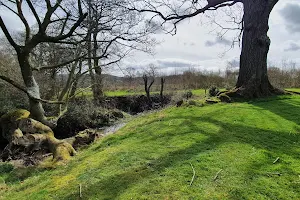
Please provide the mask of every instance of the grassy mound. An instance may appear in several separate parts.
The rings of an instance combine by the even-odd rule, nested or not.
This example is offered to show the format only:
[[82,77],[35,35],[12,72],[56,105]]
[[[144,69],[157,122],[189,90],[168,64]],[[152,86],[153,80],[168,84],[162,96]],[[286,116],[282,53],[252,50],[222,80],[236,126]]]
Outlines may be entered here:
[[139,116],[115,134],[107,137],[81,152],[67,165],[47,170],[42,168],[14,169],[0,166],[1,181],[0,186],[0,196],[5,199],[79,199],[79,188],[81,188],[82,199],[297,199],[300,195],[300,96],[284,96],[279,98],[271,98],[249,103],[240,103],[208,105],[203,107],[191,106],[178,108],[174,107],[150,114]]

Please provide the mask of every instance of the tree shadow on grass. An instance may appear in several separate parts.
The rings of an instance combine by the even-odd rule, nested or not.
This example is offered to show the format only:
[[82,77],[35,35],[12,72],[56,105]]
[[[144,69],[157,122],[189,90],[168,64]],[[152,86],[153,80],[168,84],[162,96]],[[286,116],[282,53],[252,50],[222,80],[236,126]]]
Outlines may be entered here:
[[288,99],[288,103],[286,99],[278,99],[273,101],[271,102],[273,103],[259,102],[253,102],[252,105],[262,108],[271,112],[289,121],[291,121],[297,124],[298,125],[300,125],[300,102],[296,100],[290,99]]
[[[213,114],[220,113],[220,108],[218,111],[209,113],[204,116],[194,116],[192,113],[186,116],[170,117],[166,117],[164,121],[178,120],[182,123],[175,127],[172,133],[160,135],[153,132],[148,134],[144,132],[137,136],[135,132],[129,134],[113,136],[105,140],[97,147],[92,147],[91,151],[105,150],[106,145],[114,146],[121,144],[132,137],[138,137],[141,146],[152,142],[166,142],[174,137],[178,137],[190,134],[190,131],[181,131],[179,136],[175,130],[186,125],[190,126],[193,132],[205,135],[205,139],[196,140],[191,144],[184,148],[171,150],[155,159],[150,159],[146,162],[142,163],[133,163],[133,167],[125,168],[125,172],[107,176],[103,176],[93,183],[89,183],[83,191],[83,199],[97,198],[100,199],[115,199],[119,197],[130,188],[141,183],[144,180],[156,174],[161,174],[162,176],[167,168],[184,163],[188,164],[189,160],[202,153],[213,150],[228,142],[248,144],[258,149],[266,150],[266,154],[270,154],[272,160],[278,156],[281,157],[287,155],[295,159],[300,159],[298,151],[300,138],[299,134],[293,135],[286,132],[278,132],[237,124],[223,122],[214,118],[218,118]],[[271,164],[258,161],[249,166],[249,172],[243,174],[241,178],[248,179],[257,171]],[[215,133],[204,131],[206,129],[198,126],[199,121],[209,123],[214,125],[219,128]],[[68,191],[66,196],[62,199],[77,199],[79,193]],[[73,165],[63,169],[59,170],[58,174],[63,172],[67,174],[77,166]],[[296,120],[285,113],[283,115],[285,119]],[[169,126],[166,124],[160,124],[162,130]],[[61,188],[56,192],[60,194],[62,190],[66,190],[66,188]],[[295,108],[289,105],[285,105],[287,106],[295,112]],[[262,107],[266,105],[259,106],[260,103],[253,103],[258,107]],[[294,173],[292,169],[288,168],[288,173]],[[101,170],[101,163],[96,170]],[[89,155],[81,159],[88,159]],[[88,177],[88,172],[80,172],[86,174]],[[111,156],[110,160],[116,159]],[[36,185],[39,184],[37,179]],[[214,117],[207,117],[208,115]],[[165,148],[163,145],[161,148]]]
[[[90,185],[85,189],[84,194],[85,198],[91,198],[96,197],[100,199],[116,199],[129,188],[140,183],[140,182],[156,173],[161,174],[168,168],[181,163],[187,162],[192,158],[202,152],[205,152],[214,149],[227,142],[236,142],[248,144],[258,149],[266,150],[266,154],[271,152],[272,156],[282,156],[287,155],[292,157],[295,159],[300,159],[300,156],[296,150],[299,145],[300,135],[291,135],[284,132],[279,133],[274,131],[245,126],[226,123],[219,121],[209,117],[195,117],[189,116],[188,119],[195,124],[199,120],[217,125],[220,129],[217,133],[213,134],[205,132],[201,129],[198,131],[208,136],[206,139],[200,141],[196,141],[191,145],[186,148],[172,151],[156,159],[151,160],[147,163],[128,169],[124,172],[113,176],[107,176],[95,183]],[[249,174],[244,174],[244,178],[247,179],[253,175],[253,168],[258,170],[268,165],[272,165],[272,162],[267,164],[257,162],[249,167]],[[167,135],[160,137],[154,135],[149,137],[140,144],[158,140],[163,138],[168,139]],[[65,197],[65,199],[75,199],[74,193]],[[98,194],[94,194],[96,190]],[[174,119],[178,119],[175,116]],[[189,134],[187,132],[183,134]]]

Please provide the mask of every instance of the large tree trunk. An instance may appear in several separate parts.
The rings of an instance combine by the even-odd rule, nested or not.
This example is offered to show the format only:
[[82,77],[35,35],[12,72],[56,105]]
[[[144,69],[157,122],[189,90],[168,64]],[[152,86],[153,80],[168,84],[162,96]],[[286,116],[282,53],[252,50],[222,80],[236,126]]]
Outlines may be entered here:
[[238,80],[236,86],[237,90],[236,91],[237,94],[247,98],[251,98],[264,96],[268,96],[278,91],[270,84],[267,73],[267,56],[269,49],[270,44],[270,40],[267,34],[269,29],[268,22],[270,13],[278,0],[256,0],[248,1],[248,0],[243,2],[244,6],[244,31],[242,41],[242,49],[240,57],[240,68]]
[[103,92],[102,69],[100,65],[99,64],[99,58],[97,58],[97,52],[99,48],[98,46],[97,37],[99,32],[98,29],[98,25],[95,25],[93,31],[93,57],[95,73],[94,82],[94,87],[93,94],[94,100],[96,103],[100,103],[103,99]]
[[40,101],[36,100],[41,98],[40,97],[40,92],[39,87],[33,76],[32,69],[29,62],[29,54],[22,52],[23,53],[19,53],[18,58],[24,83],[28,92],[30,96],[28,94],[31,117],[49,126],[51,126],[51,125],[47,120],[44,114],[45,113],[42,105]]

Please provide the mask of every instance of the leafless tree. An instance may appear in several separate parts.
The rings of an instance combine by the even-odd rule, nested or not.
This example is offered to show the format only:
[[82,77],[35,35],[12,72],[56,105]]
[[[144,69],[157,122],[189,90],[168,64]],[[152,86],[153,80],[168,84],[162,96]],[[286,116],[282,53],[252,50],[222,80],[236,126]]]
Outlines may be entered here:
[[243,11],[241,21],[237,20],[234,15],[231,17],[231,21],[238,26],[236,27],[226,28],[221,25],[221,27],[227,30],[241,30],[240,35],[242,38],[239,76],[236,85],[236,90],[230,94],[233,95],[239,94],[238,95],[250,98],[282,93],[283,92],[273,87],[270,82],[267,73],[267,56],[270,44],[270,39],[267,34],[269,27],[268,23],[270,14],[278,0],[195,0],[189,0],[185,1],[177,0],[171,1],[159,0],[155,1],[147,0],[136,0],[131,2],[131,6],[126,8],[134,11],[151,13],[153,15],[150,16],[152,20],[157,19],[156,22],[161,22],[162,27],[169,22],[175,26],[171,31],[176,32],[176,25],[183,20],[206,13],[213,13],[218,10],[233,6],[239,4],[243,5]]
[[91,76],[94,101],[98,102],[101,101],[103,94],[103,81],[102,72],[104,67],[120,62],[125,57],[135,50],[151,53],[155,43],[155,40],[149,36],[157,29],[144,20],[144,14],[133,12],[123,7],[129,3],[124,0],[119,0],[113,1],[107,0],[99,1],[85,0],[89,15],[86,21],[87,30],[88,62],[90,76]]
[[151,88],[155,80],[156,73],[156,69],[154,65],[150,65],[148,70],[147,68],[146,70],[145,70],[142,77],[143,78],[145,93],[146,91],[146,96],[148,100],[149,106],[151,103],[151,98],[150,94]]
[[[87,16],[87,13],[83,13],[81,2],[80,0],[74,2],[72,1],[64,2],[60,0],[53,2],[49,0],[45,0],[44,6],[41,2],[28,0],[25,1],[21,0],[12,1],[8,0],[2,0],[0,3],[1,7],[5,7],[19,18],[25,27],[24,43],[17,43],[8,30],[1,16],[0,17],[0,26],[7,39],[16,52],[25,87],[12,80],[7,77],[1,76],[0,78],[10,83],[27,94],[29,100],[31,117],[46,124],[49,124],[45,117],[42,102],[48,102],[41,99],[39,87],[33,75],[33,69],[30,60],[31,54],[36,47],[41,43],[53,43],[74,44],[73,36],[76,36],[76,30]],[[23,9],[24,9],[24,4],[27,4],[36,21],[38,27],[36,31],[31,28],[28,21],[28,16],[25,16]],[[75,11],[74,5],[78,5]],[[57,30],[59,26],[59,32]],[[52,30],[56,30],[53,33]],[[38,7],[39,13],[37,10]]]

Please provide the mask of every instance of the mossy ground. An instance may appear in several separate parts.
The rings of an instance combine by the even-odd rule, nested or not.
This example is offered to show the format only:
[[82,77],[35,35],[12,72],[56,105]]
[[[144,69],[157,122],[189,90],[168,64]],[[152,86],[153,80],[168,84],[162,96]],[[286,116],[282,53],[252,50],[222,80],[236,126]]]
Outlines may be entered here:
[[[135,118],[115,134],[104,138],[88,148],[79,152],[68,164],[51,169],[40,168],[12,169],[6,165],[0,166],[0,199],[79,199],[79,184],[82,190],[82,199],[300,199],[300,96],[284,96],[264,99],[246,103],[240,103],[208,105],[201,107],[196,106],[172,107],[145,115],[141,115]],[[195,179],[190,186],[193,173],[191,165],[195,168]],[[216,179],[213,179],[222,168]],[[279,157],[279,161],[272,163]]]

